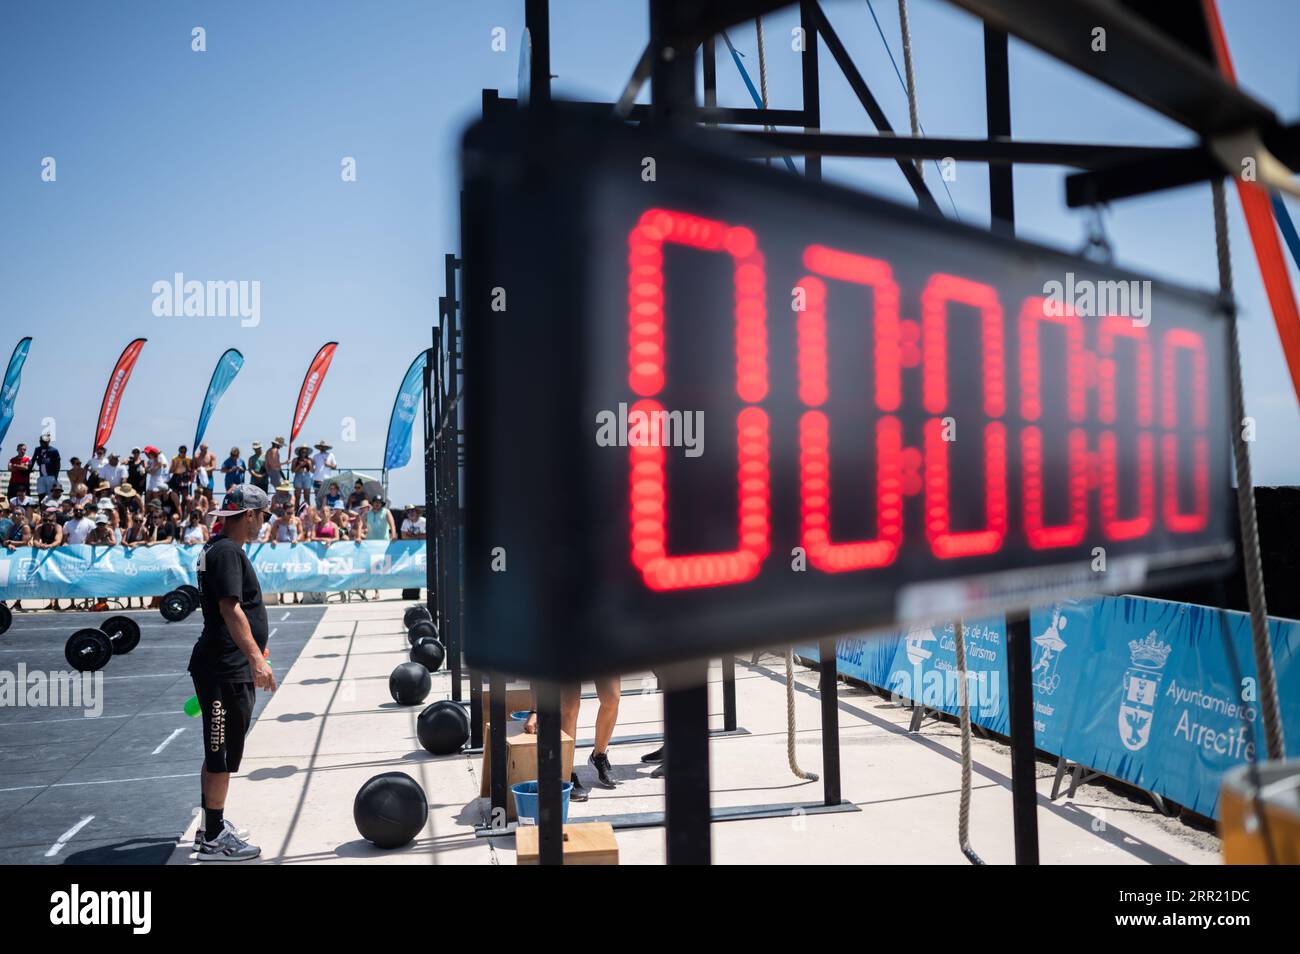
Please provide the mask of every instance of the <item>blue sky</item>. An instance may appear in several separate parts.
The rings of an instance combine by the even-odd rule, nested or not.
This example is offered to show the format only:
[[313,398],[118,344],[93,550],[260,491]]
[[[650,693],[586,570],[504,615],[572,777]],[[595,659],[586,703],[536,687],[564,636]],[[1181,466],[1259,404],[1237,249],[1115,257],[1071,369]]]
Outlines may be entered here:
[[[36,437],[42,418],[53,417],[65,456],[87,451],[105,380],[121,348],[136,335],[149,338],[119,415],[113,446],[189,444],[211,367],[225,347],[240,347],[247,363],[216,413],[207,435],[217,451],[286,433],[303,372],[318,346],[331,338],[341,345],[303,437],[330,440],[341,463],[362,468],[380,463],[392,399],[410,359],[427,344],[442,286],[442,255],[457,247],[455,151],[461,129],[477,114],[483,87],[515,95],[523,0],[367,2],[119,2],[48,0],[0,5],[0,277],[4,290],[0,361],[23,333],[35,336],[6,450]],[[1180,128],[1014,40],[1011,49],[1013,132],[1023,138],[1161,144],[1189,142]],[[1231,236],[1242,315],[1248,410],[1259,420],[1255,475],[1260,483],[1300,483],[1300,419],[1238,204],[1230,197]],[[984,136],[980,23],[940,0],[911,0],[911,20],[922,124],[931,135]],[[552,0],[555,95],[607,100],[617,97],[647,38],[642,0]],[[1209,187],[1194,187],[1121,203],[1107,217],[1119,263],[1202,288],[1216,284]],[[1300,6],[1290,0],[1220,0],[1240,80],[1287,120],[1300,116],[1300,64],[1294,56]],[[156,318],[152,284],[179,272],[198,280],[260,281],[261,324],[245,329],[233,318]],[[1082,244],[1085,218],[1063,205],[1063,169],[1029,167],[1015,172],[1020,234],[1067,249]],[[823,5],[897,129],[907,128],[906,101],[863,0],[830,0]],[[789,40],[797,15],[790,9],[765,20],[770,95],[774,106],[799,105],[799,64]],[[910,193],[892,162],[827,161],[825,175],[909,203]],[[823,128],[867,132],[868,121],[823,49]],[[962,220],[988,223],[986,167],[962,164],[950,189]],[[392,476],[393,498],[422,498],[418,433],[413,464]],[[743,85],[720,45],[720,101],[748,106]],[[896,3],[873,0],[896,57],[900,51]],[[747,24],[730,33],[756,77],[755,30]],[[207,52],[191,51],[191,29],[206,29]],[[41,182],[41,162],[56,158],[58,181]],[[342,182],[341,161],[357,161],[357,182]],[[494,27],[506,29],[506,52],[491,49]],[[348,418],[355,420],[355,442],[343,440]]]

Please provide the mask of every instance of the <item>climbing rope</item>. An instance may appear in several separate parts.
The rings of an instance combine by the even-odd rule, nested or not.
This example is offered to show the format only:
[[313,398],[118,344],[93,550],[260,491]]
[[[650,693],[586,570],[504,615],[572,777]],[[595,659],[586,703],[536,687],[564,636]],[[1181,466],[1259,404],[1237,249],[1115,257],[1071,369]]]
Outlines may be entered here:
[[969,823],[972,767],[971,744],[971,731],[963,621],[959,619],[955,623],[956,653],[958,676],[958,695],[961,744],[961,774],[958,827],[959,845],[963,854],[974,866],[986,863],[971,849],[969,837]]
[[786,695],[787,711],[787,753],[790,770],[798,778],[809,781],[817,781],[819,776],[814,773],[805,772],[798,764],[795,746],[796,736],[793,647],[787,647],[785,655]]
[[1216,179],[1212,184],[1216,247],[1222,304],[1227,313],[1230,356],[1232,419],[1231,426],[1237,484],[1237,498],[1242,541],[1242,558],[1247,587],[1253,646],[1257,672],[1259,700],[1264,726],[1267,754],[1270,759],[1284,758],[1285,744],[1270,640],[1249,453],[1242,432],[1245,412],[1227,222],[1225,192],[1222,180]]
[[[739,52],[731,42],[727,34],[724,30],[721,35],[734,63],[751,98],[757,108],[764,109],[766,99],[765,94],[760,96],[742,62],[743,54]],[[789,155],[782,157],[787,170],[792,173],[797,173],[796,167]],[[765,129],[771,130],[772,126],[765,126]]]
[[[914,138],[920,136],[920,129],[909,25],[908,21],[907,0],[898,0],[900,28],[902,38],[904,67],[906,75],[906,90],[908,102],[911,133]],[[924,162],[917,159],[914,163],[919,175],[924,176]]]
[[[910,84],[905,81],[898,65],[879,19],[870,0],[866,0],[866,4],[901,88],[906,95]],[[961,217],[949,188],[947,179],[941,174],[940,181],[949,200],[954,218],[961,222]],[[918,113],[915,129],[922,135],[926,134],[924,127],[920,122]],[[938,160],[931,160],[937,169],[941,168]]]

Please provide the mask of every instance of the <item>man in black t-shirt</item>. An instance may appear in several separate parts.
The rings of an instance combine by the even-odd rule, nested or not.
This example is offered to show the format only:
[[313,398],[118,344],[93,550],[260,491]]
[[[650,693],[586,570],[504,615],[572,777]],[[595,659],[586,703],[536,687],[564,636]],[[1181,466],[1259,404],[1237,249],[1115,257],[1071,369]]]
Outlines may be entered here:
[[256,572],[242,547],[256,540],[270,502],[265,492],[249,483],[230,488],[215,515],[223,519],[222,533],[211,538],[204,546],[196,565],[204,628],[193,650],[188,669],[193,679],[203,721],[204,765],[201,773],[203,817],[195,836],[195,850],[199,861],[242,861],[257,857],[261,850],[244,840],[248,835],[224,819],[224,808],[231,773],[238,770],[254,704],[255,687],[274,692],[276,683],[264,656],[268,639],[267,616]]

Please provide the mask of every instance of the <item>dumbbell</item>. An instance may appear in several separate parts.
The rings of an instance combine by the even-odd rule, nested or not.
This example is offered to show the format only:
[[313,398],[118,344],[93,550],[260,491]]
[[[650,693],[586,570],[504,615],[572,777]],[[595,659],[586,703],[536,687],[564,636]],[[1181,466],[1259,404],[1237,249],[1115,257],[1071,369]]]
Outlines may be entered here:
[[73,633],[65,645],[65,658],[72,667],[83,672],[94,672],[104,667],[114,655],[123,655],[132,651],[139,643],[141,636],[139,625],[134,619],[124,616],[113,616],[104,621],[99,628],[83,628]]

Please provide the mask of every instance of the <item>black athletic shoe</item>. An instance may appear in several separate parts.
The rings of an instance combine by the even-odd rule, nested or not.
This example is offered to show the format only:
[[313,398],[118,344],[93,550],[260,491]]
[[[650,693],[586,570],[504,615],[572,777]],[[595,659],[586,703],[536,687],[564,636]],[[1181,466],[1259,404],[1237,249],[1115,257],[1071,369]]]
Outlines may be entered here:
[[598,783],[604,788],[611,789],[617,786],[611,774],[612,770],[607,753],[597,753],[593,751],[588,760],[590,765],[596,770]]
[[656,779],[664,778],[666,775],[666,763],[660,763],[651,774],[650,777]]
[[571,780],[572,788],[569,797],[571,802],[586,802],[589,797],[588,791],[582,785],[575,771],[571,776]]
[[660,748],[641,756],[640,761],[644,763],[655,763],[664,761],[664,748],[661,746]]

